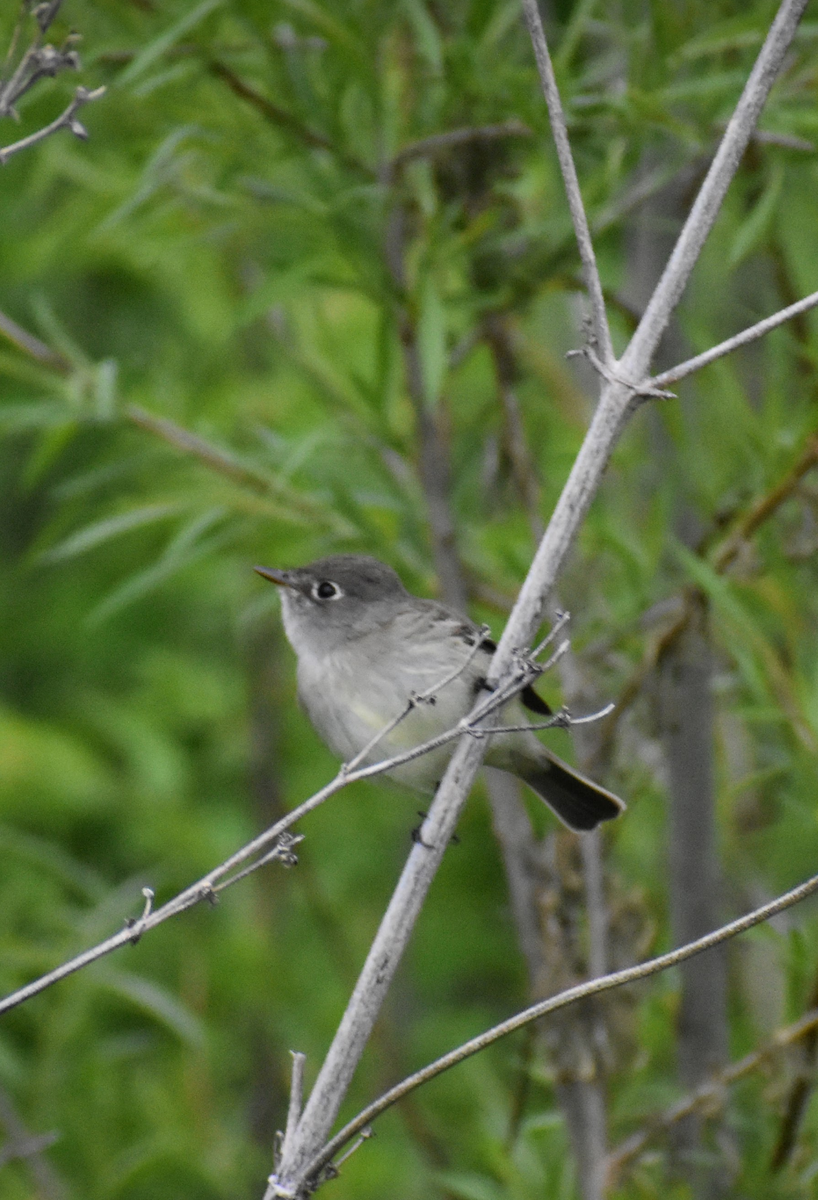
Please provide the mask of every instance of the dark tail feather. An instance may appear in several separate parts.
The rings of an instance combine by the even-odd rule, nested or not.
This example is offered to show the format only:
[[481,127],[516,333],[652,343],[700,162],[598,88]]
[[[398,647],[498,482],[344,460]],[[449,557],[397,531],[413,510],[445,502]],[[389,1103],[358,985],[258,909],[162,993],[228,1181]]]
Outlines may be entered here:
[[570,828],[577,831],[590,831],[602,822],[617,817],[626,807],[622,800],[578,772],[543,748],[542,758],[537,762],[515,755],[512,769],[556,814]]

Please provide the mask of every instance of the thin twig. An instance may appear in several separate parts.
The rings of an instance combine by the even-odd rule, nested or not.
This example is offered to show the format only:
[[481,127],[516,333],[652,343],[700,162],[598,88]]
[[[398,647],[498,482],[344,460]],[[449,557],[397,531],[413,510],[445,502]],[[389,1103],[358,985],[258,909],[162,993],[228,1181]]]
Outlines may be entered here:
[[278,861],[289,868],[298,864],[298,857],[294,851],[294,847],[304,840],[304,835],[295,835],[284,832],[279,835],[274,846],[256,859],[246,867],[227,878],[211,889],[214,896],[253,873],[260,868],[274,861]]
[[82,106],[99,98],[105,94],[106,88],[103,86],[90,91],[83,87],[78,87],[72,100],[62,114],[48,125],[15,143],[0,148],[0,165],[5,165],[11,156],[38,143],[63,128],[69,129],[76,137],[85,140],[88,136],[87,131],[75,114]]
[[797,460],[776,485],[756,500],[738,520],[729,534],[717,547],[711,556],[711,564],[716,572],[723,573],[734,560],[743,546],[764,522],[777,511],[781,504],[791,496],[805,475],[818,464],[818,433],[812,433],[804,450]]
[[319,131],[307,125],[297,116],[272,101],[239,76],[223,60],[209,59],[208,68],[215,77],[222,80],[236,96],[246,101],[272,124],[284,130],[303,144],[311,148],[325,150],[331,153],[339,163],[359,174],[372,178],[375,172],[359,159],[341,152],[332,140]]
[[0,311],[0,333],[6,337],[16,346],[38,362],[64,373],[72,371],[72,365],[68,359],[25,329],[6,314]]
[[[570,622],[570,612],[560,610],[555,615],[554,622],[548,633],[533,650],[530,655],[531,659],[536,660],[545,649],[554,642],[561,632]],[[548,670],[553,663],[550,659],[543,669]],[[567,648],[568,642],[563,643]]]
[[282,1144],[282,1154],[294,1136],[303,1106],[303,1090],[305,1054],[301,1052],[291,1052],[292,1066],[290,1095],[285,1132]]
[[476,141],[486,141],[512,137],[532,137],[532,130],[517,118],[511,118],[503,122],[483,126],[467,127],[445,131],[410,143],[398,152],[391,161],[389,168],[390,174],[397,172],[408,162],[417,158],[430,157],[449,149]]
[[598,711],[579,717],[574,717],[565,710],[555,714],[550,720],[543,722],[518,725],[499,725],[492,728],[492,737],[509,733],[528,732],[533,732],[557,728],[570,728],[594,723],[604,718],[612,712],[615,706],[613,702],[610,702]]
[[607,365],[615,361],[601,283],[595,257],[590,231],[568,137],[565,119],[538,7],[537,0],[523,0],[523,12],[532,42],[543,91],[547,105],[556,149],[583,269],[584,282],[589,295],[595,340],[602,361]]
[[279,502],[288,506],[291,516],[312,523],[319,521],[341,536],[349,536],[351,528],[345,519],[277,480],[274,476],[252,465],[242,461],[229,452],[195,434],[169,419],[149,412],[138,405],[128,405],[124,411],[125,417],[138,426],[158,436],[171,445],[242,487],[262,495],[272,496]]
[[818,890],[818,874],[790,891],[744,916],[690,943],[643,963],[579,984],[528,1008],[470,1040],[406,1079],[368,1106],[327,1143],[305,1167],[305,1179],[315,1180],[321,1170],[344,1145],[375,1118],[401,1098],[438,1075],[525,1025],[576,1002],[646,978],[672,967],[740,934],[798,903]]
[[818,290],[808,296],[774,314],[701,354],[648,380],[646,384],[647,388],[663,388],[678,381],[699,370],[727,354],[758,339],[785,322],[814,308],[818,303]]
[[334,1173],[337,1174],[341,1165],[348,1160],[350,1156],[354,1153],[368,1140],[373,1136],[373,1131],[367,1126],[362,1129],[357,1139],[353,1143],[338,1159],[334,1165]]

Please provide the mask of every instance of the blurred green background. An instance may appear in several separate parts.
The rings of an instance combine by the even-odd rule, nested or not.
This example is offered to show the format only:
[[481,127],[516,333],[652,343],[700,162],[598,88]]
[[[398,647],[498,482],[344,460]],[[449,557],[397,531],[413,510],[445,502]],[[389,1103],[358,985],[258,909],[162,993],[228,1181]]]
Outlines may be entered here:
[[[81,33],[82,71],[36,85],[3,124],[3,145],[53,120],[79,83],[109,91],[82,112],[88,143],[62,132],[10,160],[0,175],[0,310],[36,339],[4,336],[0,349],[0,985],[5,994],[107,935],[140,911],[145,884],[166,900],[330,778],[336,767],[295,705],[293,657],[280,632],[276,598],[251,565],[292,566],[333,550],[362,550],[392,562],[415,592],[439,595],[442,535],[429,513],[435,481],[450,512],[471,614],[499,631],[587,426],[596,386],[591,371],[563,357],[582,343],[579,269],[531,51],[516,5],[497,0],[288,0],[66,0],[48,39]],[[0,1022],[0,1091],[32,1133],[55,1133],[47,1184],[21,1159],[0,1166],[3,1198],[62,1195],[92,1200],[219,1200],[261,1196],[285,1113],[291,1049],[304,1051],[313,1078],[408,849],[419,802],[384,785],[352,786],[304,821],[299,867],[264,871],[12,1012]],[[717,667],[715,737],[725,918],[815,871],[818,710],[816,566],[818,483],[807,473],[724,574],[707,555],[722,533],[783,480],[818,430],[816,317],[809,314],[679,386],[680,400],[643,407],[624,436],[561,587],[577,656],[599,699],[618,698],[656,639],[646,614],[688,587],[707,597]],[[543,8],[620,351],[732,110],[775,8],[769,2],[553,3]],[[577,1179],[548,1059],[518,1036],[458,1068],[385,1117],[327,1194],[343,1197],[573,1197]],[[703,349],[818,287],[818,22],[801,29],[661,354],[665,365]],[[344,1112],[348,1115],[401,1076],[527,1003],[528,987],[483,787],[472,796]],[[648,671],[619,723],[606,782],[630,800],[627,816],[606,832],[613,923],[628,927],[612,957],[621,964],[668,946],[665,783]],[[818,927],[807,906],[730,949],[730,1054],[743,1055],[812,1003]],[[606,1080],[613,1144],[680,1094],[672,1054],[678,982],[671,974],[619,1001]],[[776,1060],[730,1096],[736,1196],[811,1197],[818,1172],[817,1114],[808,1108],[787,1168],[769,1167],[793,1064]],[[691,1195],[689,1182],[667,1183],[663,1141],[618,1181],[617,1196]],[[0,15],[0,45],[9,47],[19,10],[8,2]],[[539,834],[551,830],[547,813],[529,808]],[[559,703],[559,679],[548,677],[543,691]]]

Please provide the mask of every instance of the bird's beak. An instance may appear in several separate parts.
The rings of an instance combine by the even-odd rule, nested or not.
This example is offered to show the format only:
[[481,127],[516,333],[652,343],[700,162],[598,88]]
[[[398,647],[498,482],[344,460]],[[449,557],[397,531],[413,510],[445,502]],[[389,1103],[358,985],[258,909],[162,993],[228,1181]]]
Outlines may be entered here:
[[279,586],[290,587],[294,586],[289,577],[289,573],[285,571],[280,571],[263,567],[257,566],[253,568],[258,574],[267,580]]

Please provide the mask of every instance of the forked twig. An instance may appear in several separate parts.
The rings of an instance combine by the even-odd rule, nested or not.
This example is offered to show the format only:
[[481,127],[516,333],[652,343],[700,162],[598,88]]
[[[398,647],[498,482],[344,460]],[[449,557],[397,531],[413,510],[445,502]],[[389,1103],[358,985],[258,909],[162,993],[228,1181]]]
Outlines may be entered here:
[[614,702],[610,702],[598,710],[580,717],[574,717],[565,709],[559,710],[549,721],[516,725],[509,725],[503,724],[492,728],[492,736],[501,736],[508,733],[533,732],[556,728],[569,728],[575,726],[580,726],[594,723],[605,718],[614,710],[615,706]]
[[89,136],[86,128],[76,117],[77,111],[87,103],[98,99],[105,94],[106,88],[102,86],[91,91],[83,87],[78,87],[72,100],[62,114],[49,124],[17,142],[0,148],[0,165],[5,165],[11,156],[38,143],[64,127],[77,137],[84,140]]

